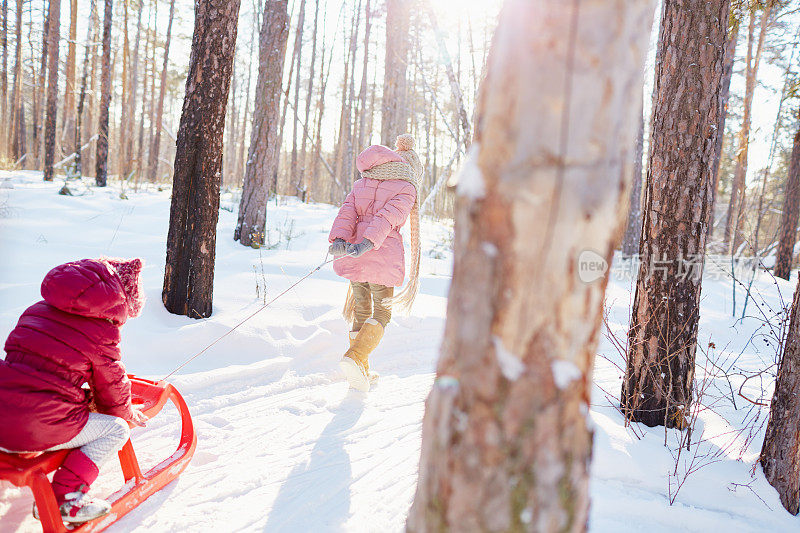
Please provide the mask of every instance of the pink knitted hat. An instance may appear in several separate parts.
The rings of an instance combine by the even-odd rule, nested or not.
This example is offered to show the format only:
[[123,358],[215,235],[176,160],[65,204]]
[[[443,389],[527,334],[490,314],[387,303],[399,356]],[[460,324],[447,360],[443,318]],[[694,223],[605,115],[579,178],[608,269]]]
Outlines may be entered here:
[[404,159],[396,152],[385,146],[381,145],[372,145],[367,148],[358,155],[356,161],[356,165],[359,172],[364,172],[384,163],[393,162],[405,163]]
[[101,258],[115,270],[122,284],[126,297],[129,315],[132,318],[137,316],[141,313],[145,300],[144,293],[141,286],[141,279],[140,274],[143,267],[143,263],[141,259]]

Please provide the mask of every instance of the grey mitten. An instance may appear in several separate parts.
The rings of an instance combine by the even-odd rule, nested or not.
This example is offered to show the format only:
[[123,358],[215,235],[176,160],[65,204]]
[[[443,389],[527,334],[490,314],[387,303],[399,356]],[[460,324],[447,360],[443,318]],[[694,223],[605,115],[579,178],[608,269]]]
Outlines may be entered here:
[[346,250],[347,254],[353,257],[359,257],[365,253],[373,249],[374,245],[371,241],[367,239],[363,239],[360,243],[354,244],[348,244]]
[[347,253],[346,250],[348,243],[343,239],[337,237],[329,247],[329,253],[335,257],[343,256]]

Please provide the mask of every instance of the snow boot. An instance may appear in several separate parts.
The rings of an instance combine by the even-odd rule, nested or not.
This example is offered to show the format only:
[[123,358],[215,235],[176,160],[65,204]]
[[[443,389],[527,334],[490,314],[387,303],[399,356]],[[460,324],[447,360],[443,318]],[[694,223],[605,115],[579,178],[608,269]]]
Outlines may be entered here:
[[[372,370],[368,370],[367,373],[371,385],[377,382],[380,376],[379,373]],[[352,348],[354,342],[357,336],[358,332],[356,331],[352,331],[349,333],[350,347]]]
[[[67,456],[63,464],[54,474],[52,484],[53,491],[62,516],[63,521],[70,523],[82,523],[108,514],[111,509],[110,503],[101,499],[86,496],[90,486],[97,478],[99,474],[98,466],[79,449],[73,449]],[[38,512],[34,505],[34,516],[38,519]]]
[[364,324],[354,337],[351,332],[350,338],[351,346],[344,355],[340,363],[342,370],[351,386],[356,389],[365,392],[369,390],[371,382],[377,379],[377,374],[370,373],[368,358],[370,354],[378,345],[384,334],[384,327],[374,319],[370,318]]

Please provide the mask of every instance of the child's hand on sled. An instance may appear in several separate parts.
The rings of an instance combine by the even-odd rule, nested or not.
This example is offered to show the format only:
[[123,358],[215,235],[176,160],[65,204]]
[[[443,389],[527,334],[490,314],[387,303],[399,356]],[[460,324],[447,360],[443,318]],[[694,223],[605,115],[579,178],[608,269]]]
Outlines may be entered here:
[[135,425],[141,427],[146,427],[146,423],[148,418],[141,410],[137,409],[133,409],[133,413],[132,415],[131,422]]
[[367,239],[363,239],[360,243],[354,244],[348,244],[346,250],[347,254],[353,257],[359,257],[365,253],[373,249],[374,245],[371,241]]
[[346,248],[348,243],[344,240],[340,238],[336,238],[333,242],[329,247],[329,253],[335,257],[345,256],[346,252]]

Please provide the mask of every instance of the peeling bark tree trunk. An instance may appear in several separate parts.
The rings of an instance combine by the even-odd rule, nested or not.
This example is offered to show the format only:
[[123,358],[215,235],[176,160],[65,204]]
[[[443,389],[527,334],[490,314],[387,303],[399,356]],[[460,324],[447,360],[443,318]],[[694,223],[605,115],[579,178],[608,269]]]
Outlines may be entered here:
[[622,389],[621,403],[627,416],[648,426],[663,425],[683,428],[685,414],[691,404],[704,251],[711,210],[715,132],[722,109],[721,89],[725,41],[730,0],[665,0],[663,11],[654,92],[650,158],[647,173],[640,265],[628,339],[627,367]]
[[[160,81],[159,94],[154,121],[151,127],[153,130],[153,137],[152,144],[148,159],[148,182],[155,182],[157,176],[158,162],[160,151],[160,143],[162,124],[164,102],[164,98],[166,89],[166,79],[172,26],[174,15],[175,0],[171,0],[170,5],[170,10],[164,51],[163,64]],[[238,12],[239,0],[236,3]],[[198,5],[195,10],[199,9]]]
[[794,248],[796,243],[798,220],[800,216],[800,130],[799,128],[794,137],[789,169],[784,192],[784,200],[781,218],[779,243],[774,271],[775,276],[789,280],[794,256]]
[[394,146],[394,142],[398,134],[406,133],[408,119],[406,101],[406,70],[408,59],[409,21],[412,4],[411,0],[386,0],[386,39],[384,85],[382,101],[381,142],[387,146]]
[[626,194],[637,127],[639,107],[629,105],[639,95],[654,1],[584,0],[565,5],[545,0],[506,0],[501,14],[480,96],[477,129],[469,160],[459,179],[454,267],[444,340],[435,383],[426,405],[418,486],[407,524],[408,531],[585,531],[589,507],[588,483],[592,438],[587,419],[593,361],[601,321],[607,277],[585,278],[581,263],[610,261],[627,200]]
[[105,187],[107,183],[108,153],[109,110],[111,95],[111,67],[110,63],[111,47],[111,31],[113,11],[113,5],[112,0],[105,0],[103,35],[102,45],[101,88],[98,130],[98,138],[96,144],[95,179],[97,187]]
[[633,176],[629,199],[627,222],[625,232],[623,238],[622,251],[623,255],[632,256],[639,252],[640,239],[642,227],[641,193],[642,187],[644,120],[644,116],[641,112],[639,130],[636,143],[636,147],[633,153]]
[[195,318],[203,318],[211,315],[216,243],[216,229],[219,212],[219,196],[222,161],[222,147],[226,112],[236,40],[240,1],[236,0],[225,1],[199,0],[195,4],[195,23],[185,96],[177,137],[164,284],[162,295],[163,303],[169,312]]
[[284,0],[268,0],[266,4],[259,39],[259,68],[255,94],[255,108],[238,221],[234,236],[242,245],[256,247],[264,244],[266,216],[266,206],[272,177],[277,170],[278,142],[277,124],[279,119],[282,76],[289,30],[288,2]]
[[57,107],[58,77],[58,63],[60,28],[60,1],[51,1],[49,6],[48,55],[49,72],[48,77],[44,145],[44,181],[52,181],[54,176],[55,137],[56,133]]
[[790,325],[782,355],[770,408],[770,414],[760,458],[765,477],[778,492],[783,505],[792,515],[797,515],[800,508],[800,433],[798,429],[800,425],[800,285],[798,285],[792,305]]

